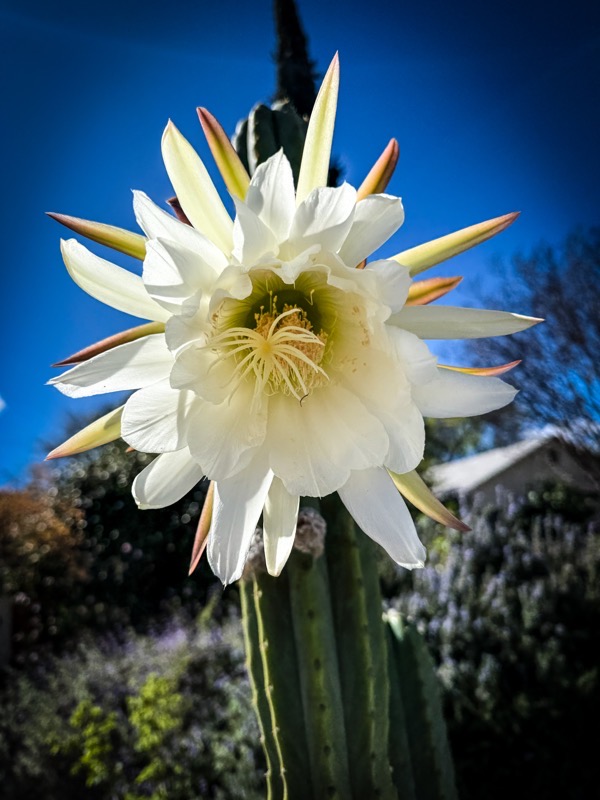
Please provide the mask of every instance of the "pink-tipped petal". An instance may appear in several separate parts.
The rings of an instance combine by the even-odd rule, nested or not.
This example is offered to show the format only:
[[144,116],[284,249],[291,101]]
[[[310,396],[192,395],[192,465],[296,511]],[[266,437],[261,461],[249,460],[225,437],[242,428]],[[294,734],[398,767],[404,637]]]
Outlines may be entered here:
[[120,406],[86,426],[48,454],[46,460],[60,458],[85,452],[91,449],[116,440],[121,436],[121,419],[124,406]]
[[77,233],[96,242],[143,261],[145,254],[145,248],[146,240],[144,236],[117,227],[52,212],[47,212],[48,216]]
[[522,360],[516,360],[505,364],[491,367],[460,367],[441,364],[437,364],[440,368],[468,374],[489,377],[499,376],[511,370],[520,364]]
[[415,275],[441,262],[451,258],[489,239],[509,227],[519,216],[519,212],[514,212],[466,228],[420,245],[402,252],[392,257],[395,260],[409,268],[411,275]]
[[415,470],[402,474],[398,474],[390,471],[390,475],[396,487],[409,502],[429,517],[450,528],[463,532],[470,531],[469,527],[456,517],[436,498],[417,472]]
[[410,287],[406,304],[407,306],[424,305],[431,303],[447,294],[457,286],[462,281],[462,277],[458,276],[456,277],[444,277],[427,279],[413,282]]
[[60,367],[71,366],[85,361],[99,354],[125,343],[130,342],[148,335],[165,332],[165,323],[161,322],[150,322],[115,334],[89,346],[66,358],[51,365],[54,367]]
[[200,107],[197,111],[204,133],[216,164],[230,193],[244,201],[250,182],[250,178],[236,151],[233,147],[229,138],[218,121],[207,109]]
[[357,192],[357,200],[363,199],[369,195],[384,192],[390,181],[398,162],[399,156],[399,146],[397,140],[392,138],[362,183]]

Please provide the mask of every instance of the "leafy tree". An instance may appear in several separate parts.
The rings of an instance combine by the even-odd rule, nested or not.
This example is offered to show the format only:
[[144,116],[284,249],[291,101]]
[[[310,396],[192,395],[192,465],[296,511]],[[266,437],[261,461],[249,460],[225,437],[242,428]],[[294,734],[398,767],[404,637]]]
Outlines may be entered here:
[[[491,418],[500,434],[511,431],[513,442],[515,428],[525,429],[550,424],[559,427],[580,459],[583,455],[582,451],[597,448],[600,419],[600,370],[597,362],[600,343],[600,227],[571,234],[560,248],[541,246],[526,256],[515,256],[511,273],[506,276],[503,302],[523,312],[545,317],[545,323],[516,336],[477,340],[471,344],[484,363],[504,363],[521,357],[524,362],[519,383],[520,391],[512,407]],[[597,459],[587,457],[585,461],[586,467],[593,472],[600,488],[600,468]]]

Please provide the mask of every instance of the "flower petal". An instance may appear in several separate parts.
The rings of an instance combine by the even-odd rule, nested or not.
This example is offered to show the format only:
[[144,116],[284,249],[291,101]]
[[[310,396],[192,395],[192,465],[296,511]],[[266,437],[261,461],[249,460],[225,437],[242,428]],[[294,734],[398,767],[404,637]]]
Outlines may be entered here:
[[370,195],[384,192],[392,176],[397,164],[399,156],[399,146],[397,140],[392,138],[362,183],[357,191],[357,197],[360,201]]
[[387,331],[394,349],[395,356],[400,363],[405,374],[411,383],[417,385],[426,384],[437,378],[437,358],[433,355],[424,341],[414,334],[402,329],[387,325]]
[[215,483],[211,481],[209,483],[199,520],[193,545],[188,576],[194,572],[206,548],[212,515],[214,496]]
[[142,318],[155,321],[166,321],[170,315],[149,296],[140,277],[93,254],[74,239],[61,240],[61,250],[65,264],[70,275],[77,285],[94,298],[120,311]]
[[195,405],[193,414],[190,419],[188,438],[190,448],[193,455],[204,467],[207,476],[212,480],[220,481],[242,470],[254,456],[254,451],[264,440],[266,429],[266,412],[268,401],[263,401],[258,408],[253,408],[253,389],[244,383],[224,402],[216,404],[199,400]]
[[127,343],[151,334],[160,333],[165,333],[165,323],[159,322],[149,322],[120,332],[97,342],[52,365],[54,367],[70,366],[88,360],[94,356],[114,348],[121,344]]
[[121,419],[124,406],[120,406],[83,428],[47,455],[46,460],[78,454],[118,439],[121,435]]
[[263,508],[274,474],[262,465],[253,462],[235,476],[219,481],[215,486],[212,520],[208,543],[208,560],[213,571],[222,581],[225,586],[241,577],[250,544]]
[[279,244],[288,237],[296,207],[293,177],[291,167],[282,149],[262,164],[258,166],[252,177],[246,200],[248,206],[268,227],[273,232]]
[[353,222],[346,239],[339,252],[340,257],[348,266],[353,267],[357,265],[383,245],[401,226],[404,220],[404,211],[401,199],[385,194],[375,194],[357,202]]
[[216,119],[207,109],[200,107],[197,111],[204,133],[216,164],[230,194],[244,200],[250,183],[250,178],[240,158],[222,127]]
[[405,308],[393,315],[387,322],[409,331],[424,339],[473,339],[512,334],[526,329],[544,320],[503,311],[442,306],[418,306]]
[[520,364],[522,360],[516,360],[505,364],[489,367],[462,367],[439,364],[440,368],[463,373],[468,374],[490,377],[498,376],[511,370]]
[[372,262],[363,270],[361,274],[373,273],[377,277],[377,282],[381,289],[379,300],[382,305],[386,305],[394,312],[398,312],[404,307],[411,283],[411,279],[407,269],[402,267],[392,260],[381,260]]
[[391,258],[408,267],[412,276],[483,242],[504,230],[515,221],[519,214],[516,212],[492,219],[466,228],[420,245],[400,253]]
[[71,216],[50,212],[46,212],[49,216],[70,229],[96,242],[138,259],[143,260],[145,253],[146,239],[139,234],[110,225],[90,221]]
[[189,143],[170,121],[163,134],[162,147],[163,157],[168,174],[179,201],[187,216],[195,228],[205,235],[226,254],[231,252],[233,223],[202,161]]
[[164,334],[154,334],[116,347],[74,367],[61,375],[48,381],[64,394],[73,397],[83,397],[117,391],[136,389],[150,385],[168,376],[173,364],[173,358],[165,343]]
[[409,290],[406,306],[422,305],[426,305],[444,296],[452,290],[462,281],[462,277],[459,276],[455,277],[448,277],[432,278],[413,282]]
[[243,202],[235,198],[236,216],[233,231],[233,255],[242,264],[251,265],[256,263],[260,258],[268,253],[276,255],[279,249],[276,236],[257,214]]
[[468,417],[483,414],[500,408],[511,402],[517,393],[516,389],[498,378],[476,376],[442,369],[438,369],[438,377],[433,381],[424,385],[415,387],[413,391],[413,398],[424,416],[438,418]]
[[338,187],[324,187],[315,189],[297,209],[290,231],[289,243],[295,255],[317,243],[324,250],[335,252],[339,249],[347,236],[353,221],[356,205],[356,189],[345,183]]
[[319,91],[309,121],[298,180],[297,191],[297,204],[301,204],[316,187],[324,187],[327,183],[336,112],[339,83],[339,59],[336,53],[329,67]]
[[191,456],[188,448],[179,451],[161,454],[148,465],[142,472],[138,474],[133,483],[132,492],[135,500],[140,509],[147,509],[162,508],[178,501],[198,483],[203,478],[203,470]]
[[280,479],[275,476],[270,488],[264,505],[263,524],[264,547],[267,570],[271,576],[279,576],[292,550],[295,539],[300,496],[289,494]]
[[221,272],[228,265],[228,260],[221,250],[207,237],[193,227],[182,222],[152,202],[143,192],[134,191],[134,210],[138,224],[150,239],[158,239],[176,242],[202,257],[204,261],[210,264],[216,272]]
[[182,305],[201,289],[208,290],[217,278],[217,273],[199,254],[176,242],[158,239],[148,241],[146,260],[144,261],[143,278],[147,293],[162,306],[173,313],[180,313]]
[[426,551],[419,539],[413,522],[405,503],[385,469],[378,468],[352,472],[350,478],[338,491],[342,501],[360,528],[376,542],[383,547],[394,561],[400,565],[409,569],[423,567],[426,556]]
[[446,526],[462,532],[470,531],[469,527],[451,513],[435,496],[415,470],[403,474],[389,473],[397,489],[417,508],[431,518]]
[[123,413],[122,428],[122,437],[135,450],[151,453],[162,453],[181,449],[187,445],[187,427],[188,419],[195,397],[192,392],[172,389],[167,378],[135,392],[128,400]]
[[389,450],[384,462],[387,468],[400,473],[404,473],[414,469],[423,459],[425,444],[425,429],[423,417],[416,403],[411,400],[398,408],[394,414],[380,410],[377,415],[384,424],[389,440]]
[[268,439],[271,469],[281,478],[289,494],[321,497],[331,493],[345,483],[352,469],[363,469],[382,463],[389,448],[389,440],[382,423],[354,394],[341,386],[331,384],[313,391],[301,405],[297,400],[279,394],[269,398]]

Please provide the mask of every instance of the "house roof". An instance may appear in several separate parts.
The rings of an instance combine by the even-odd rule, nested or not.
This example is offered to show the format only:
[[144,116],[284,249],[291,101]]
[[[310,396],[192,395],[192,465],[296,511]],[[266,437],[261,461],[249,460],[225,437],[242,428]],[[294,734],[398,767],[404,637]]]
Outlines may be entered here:
[[451,492],[471,492],[542,447],[552,438],[546,435],[539,435],[505,447],[497,448],[459,459],[443,464],[435,465],[428,470],[428,476],[433,484],[433,489],[436,493],[443,494]]

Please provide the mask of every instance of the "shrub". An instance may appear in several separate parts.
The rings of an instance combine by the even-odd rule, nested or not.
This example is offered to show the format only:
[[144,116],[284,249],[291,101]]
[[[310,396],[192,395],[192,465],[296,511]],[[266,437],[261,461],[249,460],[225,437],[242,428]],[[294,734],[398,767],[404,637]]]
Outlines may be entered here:
[[566,522],[560,515],[536,512],[537,497],[523,503],[505,501],[500,508],[474,510],[469,520],[473,530],[466,534],[450,534],[450,546],[436,547],[441,532],[436,526],[422,523],[424,536],[434,544],[427,568],[401,580],[394,603],[425,635],[438,665],[445,692],[446,713],[463,798],[502,798],[518,784],[523,796],[584,798],[598,779],[594,740],[580,732],[595,729],[600,707],[600,681],[597,658],[600,647],[600,536],[594,524]]
[[150,637],[131,634],[126,644],[82,642],[76,653],[53,659],[30,675],[13,675],[5,687],[0,732],[0,782],[5,800],[58,800],[70,796],[101,800],[146,798],[180,800],[196,797],[224,799],[239,797],[257,800],[262,796],[264,764],[244,666],[239,622],[226,620],[221,629],[173,626],[159,636]]

